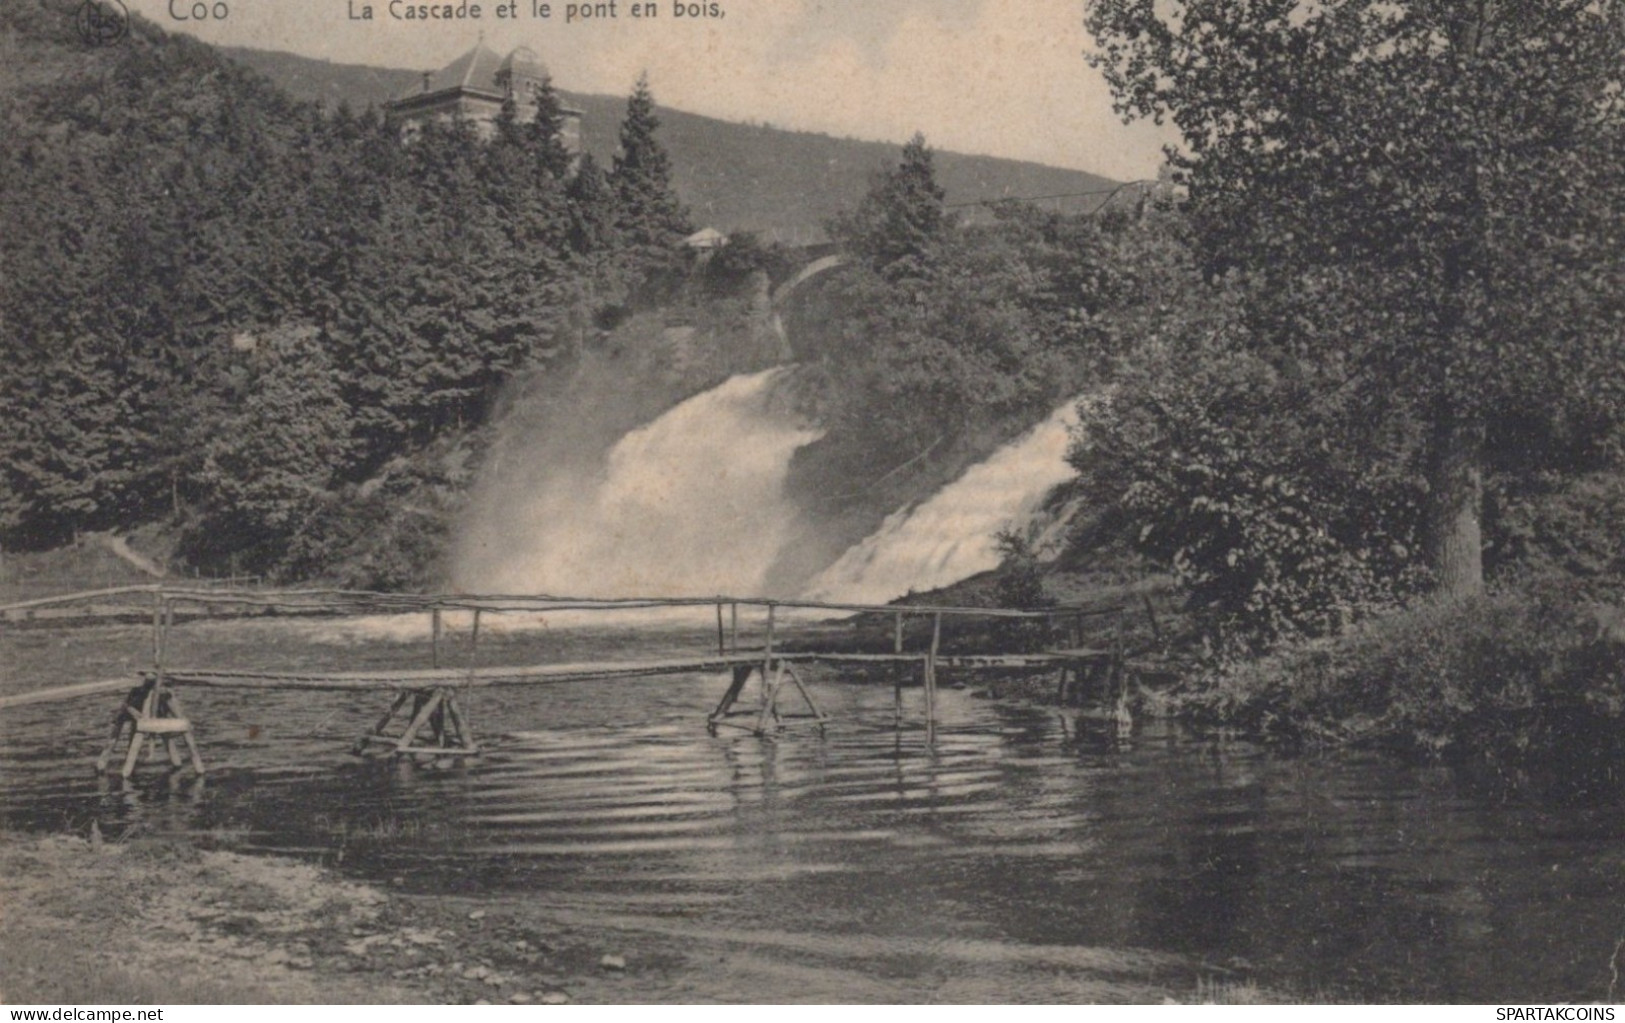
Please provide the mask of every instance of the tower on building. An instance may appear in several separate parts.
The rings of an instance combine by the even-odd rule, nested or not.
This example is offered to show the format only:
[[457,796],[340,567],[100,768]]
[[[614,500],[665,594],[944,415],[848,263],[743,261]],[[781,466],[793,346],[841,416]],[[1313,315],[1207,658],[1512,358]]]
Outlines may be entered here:
[[[538,92],[549,73],[535,51],[522,45],[502,57],[481,42],[441,70],[423,73],[421,85],[384,104],[391,123],[397,126],[404,137],[411,137],[428,121],[468,120],[483,138],[491,138],[503,104],[510,96],[514,100],[518,123],[527,123],[534,117]],[[582,111],[567,107],[563,108],[562,140],[571,154],[579,154]]]

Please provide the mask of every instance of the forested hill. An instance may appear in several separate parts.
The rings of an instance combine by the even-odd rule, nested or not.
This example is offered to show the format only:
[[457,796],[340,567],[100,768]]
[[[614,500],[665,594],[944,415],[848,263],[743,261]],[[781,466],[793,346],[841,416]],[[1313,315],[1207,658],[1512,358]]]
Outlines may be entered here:
[[[898,141],[872,142],[737,123],[661,108],[662,134],[672,159],[675,188],[699,224],[730,230],[745,228],[791,243],[819,236],[825,219],[860,202],[874,172],[895,162]],[[359,111],[415,87],[421,71],[338,64],[277,52],[229,47],[221,52],[267,76],[292,96],[336,107],[343,100]],[[1012,160],[937,151],[937,176],[950,204],[1010,196],[1067,196],[1112,188],[1114,182],[1089,173]],[[583,111],[583,143],[606,167],[614,150],[625,98],[564,92],[565,99]],[[1070,213],[1100,200],[1080,197],[1062,206]],[[651,82],[658,95],[660,81]]]
[[[50,547],[80,532],[171,522],[191,565],[308,576],[366,558],[370,542],[395,559],[419,537],[422,556],[404,559],[415,569],[427,563],[469,470],[466,443],[516,372],[544,378],[564,373],[579,348],[639,312],[667,304],[679,288],[708,286],[679,243],[694,227],[678,206],[647,90],[622,107],[630,152],[608,172],[588,161],[572,174],[556,118],[506,124],[486,143],[467,125],[431,125],[409,146],[372,112],[351,116],[301,101],[210,47],[137,18],[119,45],[87,49],[59,0],[7,0],[0,12],[0,410],[0,544],[9,550]],[[745,244],[714,266],[737,271],[714,291],[751,276]],[[371,584],[401,584],[403,575],[372,569]]]

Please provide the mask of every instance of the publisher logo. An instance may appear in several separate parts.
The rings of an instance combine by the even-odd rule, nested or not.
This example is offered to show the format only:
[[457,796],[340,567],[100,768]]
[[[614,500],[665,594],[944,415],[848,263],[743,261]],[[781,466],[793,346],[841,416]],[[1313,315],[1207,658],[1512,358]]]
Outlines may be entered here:
[[119,42],[127,36],[129,29],[129,13],[121,0],[85,0],[76,11],[76,25],[81,39],[86,45],[94,47],[111,45]]

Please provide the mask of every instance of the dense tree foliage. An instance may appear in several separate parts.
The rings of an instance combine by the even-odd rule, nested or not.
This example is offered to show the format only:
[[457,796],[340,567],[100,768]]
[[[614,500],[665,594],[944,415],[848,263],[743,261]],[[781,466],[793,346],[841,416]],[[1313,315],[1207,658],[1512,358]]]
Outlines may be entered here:
[[628,257],[641,264],[640,268],[665,265],[672,270],[675,246],[694,229],[672,186],[670,159],[658,136],[659,121],[646,75],[640,77],[628,101],[619,136],[619,145],[608,180],[616,200],[614,224],[618,243],[626,249]]
[[936,181],[933,154],[922,134],[917,133],[905,146],[899,164],[877,177],[858,208],[836,218],[831,230],[845,248],[891,279],[897,279],[922,269],[922,265],[950,222],[944,205],[945,191]]
[[929,485],[942,472],[952,473],[1047,415],[1070,397],[1104,380],[1130,335],[1117,327],[1127,305],[1150,285],[1137,279],[1142,267],[1149,267],[1156,234],[1132,204],[1117,203],[1095,215],[1050,214],[1021,203],[998,204],[962,221],[946,210],[929,149],[918,135],[906,145],[896,166],[876,176],[864,201],[830,225],[850,262],[807,286],[812,295],[798,301],[791,332],[820,396],[819,414],[829,431],[805,458],[836,466],[852,492],[866,493],[870,480],[903,480],[905,469]]
[[[1233,438],[1238,464],[1202,463],[1232,486],[1242,463],[1330,510],[1354,491],[1367,492],[1354,538],[1336,555],[1361,559],[1387,539],[1408,548],[1417,530],[1438,590],[1455,595],[1480,589],[1485,476],[1518,461],[1579,469],[1607,456],[1625,410],[1619,366],[1625,357],[1625,184],[1617,170],[1625,148],[1625,9],[1615,0],[1180,0],[1092,0],[1088,21],[1101,46],[1096,57],[1126,114],[1171,119],[1184,141],[1174,160],[1203,281],[1225,275],[1239,303],[1222,352],[1188,334],[1171,374],[1207,365],[1258,378],[1218,394],[1190,395],[1177,412],[1192,435]],[[1190,452],[1175,431],[1162,434],[1163,469],[1145,464],[1145,485],[1165,489],[1164,511],[1191,496],[1175,480]],[[1242,527],[1223,515],[1185,541],[1245,561],[1218,533]],[[1297,527],[1335,538],[1342,530],[1314,515]],[[1139,413],[1158,414],[1153,388],[1138,393]],[[1206,508],[1226,499],[1202,490]]]
[[1088,18],[1122,113],[1171,119],[1184,143],[1170,158],[1181,199],[1166,211],[1163,284],[1132,304],[1136,355],[1119,369],[1110,401],[1094,409],[1073,458],[1095,498],[1121,509],[1132,541],[1180,579],[1220,661],[1296,639],[1337,634],[1352,621],[1424,593],[1473,594],[1492,572],[1555,571],[1588,590],[1622,566],[1609,539],[1625,409],[1617,367],[1625,357],[1625,185],[1614,171],[1625,140],[1625,25],[1618,3],[1420,0],[1411,3],[1092,0]]
[[9,428],[0,440],[0,541],[13,548],[53,544],[74,530],[122,527],[180,512],[200,560],[236,557],[243,568],[289,571],[297,549],[307,566],[321,562],[313,525],[399,459],[485,417],[510,374],[567,359],[601,293],[624,303],[649,273],[670,271],[676,220],[628,240],[620,195],[636,195],[648,209],[677,210],[663,169],[646,82],[634,94],[627,134],[638,153],[609,184],[590,166],[576,179],[562,141],[557,97],[546,87],[535,122],[518,125],[509,109],[487,141],[468,123],[429,124],[408,143],[377,115],[297,104],[202,44],[164,34],[139,18],[123,45],[86,51],[68,19],[40,0],[0,8],[0,48],[19,73],[0,104],[7,145],[0,148],[0,219],[8,228],[0,254],[0,400]]
[[302,532],[305,523],[324,502],[343,470],[351,464],[349,411],[328,354],[314,328],[275,331],[253,340],[254,348],[225,364],[213,390],[221,404],[197,439],[198,463],[191,475],[191,488],[209,521],[199,537],[201,549],[251,565],[277,564],[287,543]]

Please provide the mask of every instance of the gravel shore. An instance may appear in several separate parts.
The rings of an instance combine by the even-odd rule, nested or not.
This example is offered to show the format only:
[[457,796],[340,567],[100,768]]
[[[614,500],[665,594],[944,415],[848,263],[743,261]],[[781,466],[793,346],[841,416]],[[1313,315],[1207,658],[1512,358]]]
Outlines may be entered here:
[[472,900],[408,895],[351,881],[310,863],[200,847],[182,839],[144,839],[116,842],[74,837],[0,835],[0,999],[11,1004],[70,1003],[566,1003],[582,998],[593,1001],[643,1001],[661,997],[633,977],[652,960],[567,926],[550,926]]

